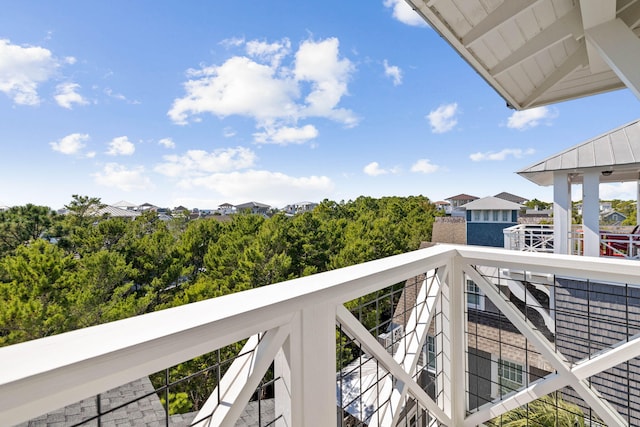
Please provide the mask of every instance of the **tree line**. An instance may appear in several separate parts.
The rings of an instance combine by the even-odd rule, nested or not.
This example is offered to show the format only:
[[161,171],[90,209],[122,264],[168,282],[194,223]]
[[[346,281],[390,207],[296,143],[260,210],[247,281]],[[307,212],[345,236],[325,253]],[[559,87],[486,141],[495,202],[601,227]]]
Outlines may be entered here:
[[312,211],[290,217],[280,212],[269,218],[253,214],[234,214],[227,221],[211,218],[192,220],[182,217],[163,222],[154,212],[145,212],[133,220],[94,215],[102,205],[99,198],[74,195],[66,215],[59,215],[44,206],[29,205],[14,207],[0,213],[0,346],[7,345],[257,287],[417,249],[421,241],[429,241],[436,210],[428,198],[422,196],[373,198],[363,196],[348,202],[323,201]]

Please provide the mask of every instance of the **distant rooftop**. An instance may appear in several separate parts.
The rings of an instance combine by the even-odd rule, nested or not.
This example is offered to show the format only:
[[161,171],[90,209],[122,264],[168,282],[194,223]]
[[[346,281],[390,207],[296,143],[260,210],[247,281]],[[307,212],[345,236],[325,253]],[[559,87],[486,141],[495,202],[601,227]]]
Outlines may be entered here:
[[478,197],[466,194],[460,194],[455,196],[447,198],[446,200],[474,200],[478,199]]
[[502,192],[500,193],[495,195],[494,197],[520,204],[522,204],[528,201],[528,199],[506,192]]
[[510,201],[495,197],[486,197],[481,199],[475,200],[462,206],[464,208],[468,210],[519,210],[521,207],[521,205]]

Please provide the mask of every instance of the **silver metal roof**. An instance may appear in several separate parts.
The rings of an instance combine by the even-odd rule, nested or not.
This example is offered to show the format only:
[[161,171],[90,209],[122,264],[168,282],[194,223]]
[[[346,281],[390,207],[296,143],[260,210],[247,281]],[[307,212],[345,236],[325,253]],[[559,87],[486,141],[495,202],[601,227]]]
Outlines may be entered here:
[[627,87],[640,97],[640,0],[406,0],[511,106],[517,109],[525,109]]
[[576,175],[572,178],[572,182],[578,183],[582,181],[581,176],[585,171],[594,170],[601,172],[600,182],[611,182],[634,181],[639,180],[640,166],[640,119],[577,145],[516,172],[520,175],[539,185],[546,186],[553,185],[553,171],[567,171]]
[[495,197],[490,196],[473,201],[463,205],[462,208],[465,208],[467,210],[518,210],[523,206],[521,205],[510,201]]

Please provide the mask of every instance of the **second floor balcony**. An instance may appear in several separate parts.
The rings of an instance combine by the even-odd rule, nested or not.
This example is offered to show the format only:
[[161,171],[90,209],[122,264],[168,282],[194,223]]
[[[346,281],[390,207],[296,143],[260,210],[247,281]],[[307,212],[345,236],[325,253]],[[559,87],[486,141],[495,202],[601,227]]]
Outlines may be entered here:
[[[504,230],[504,248],[513,250],[533,252],[554,253],[556,247],[553,224],[520,224]],[[625,227],[629,230],[623,230],[619,227],[615,229],[600,229],[599,236],[600,242],[599,256],[604,257],[612,257],[630,259],[640,259],[640,234],[637,227]],[[575,227],[567,234],[569,253],[575,255],[584,255],[584,232],[580,227]]]
[[[425,249],[33,341],[0,349],[0,418],[5,425],[126,425],[209,426],[257,425],[294,426],[448,426],[504,425],[515,418],[527,420],[532,426],[543,411],[557,421],[569,419],[572,425],[613,426],[640,425],[640,405],[635,398],[640,390],[640,266],[621,259],[592,258],[468,246],[438,245]],[[178,398],[192,399],[183,411],[176,410]],[[257,414],[255,425],[244,421],[250,411]],[[193,398],[195,389],[207,395],[196,402]]]

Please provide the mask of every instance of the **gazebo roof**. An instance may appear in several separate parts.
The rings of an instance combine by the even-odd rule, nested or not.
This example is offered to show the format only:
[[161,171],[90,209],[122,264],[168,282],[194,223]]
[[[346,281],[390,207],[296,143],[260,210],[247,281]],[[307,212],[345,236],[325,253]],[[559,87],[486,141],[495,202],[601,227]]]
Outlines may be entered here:
[[601,172],[600,182],[610,182],[635,181],[639,179],[640,165],[640,119],[630,123],[577,145],[547,158],[517,172],[520,175],[541,186],[553,185],[553,172],[558,171],[565,171],[576,174],[571,181],[577,183],[581,182],[581,174],[587,171],[594,170]]
[[640,69],[637,64],[640,53],[640,1],[593,0],[406,0],[514,109],[525,109],[627,87],[640,97]]

